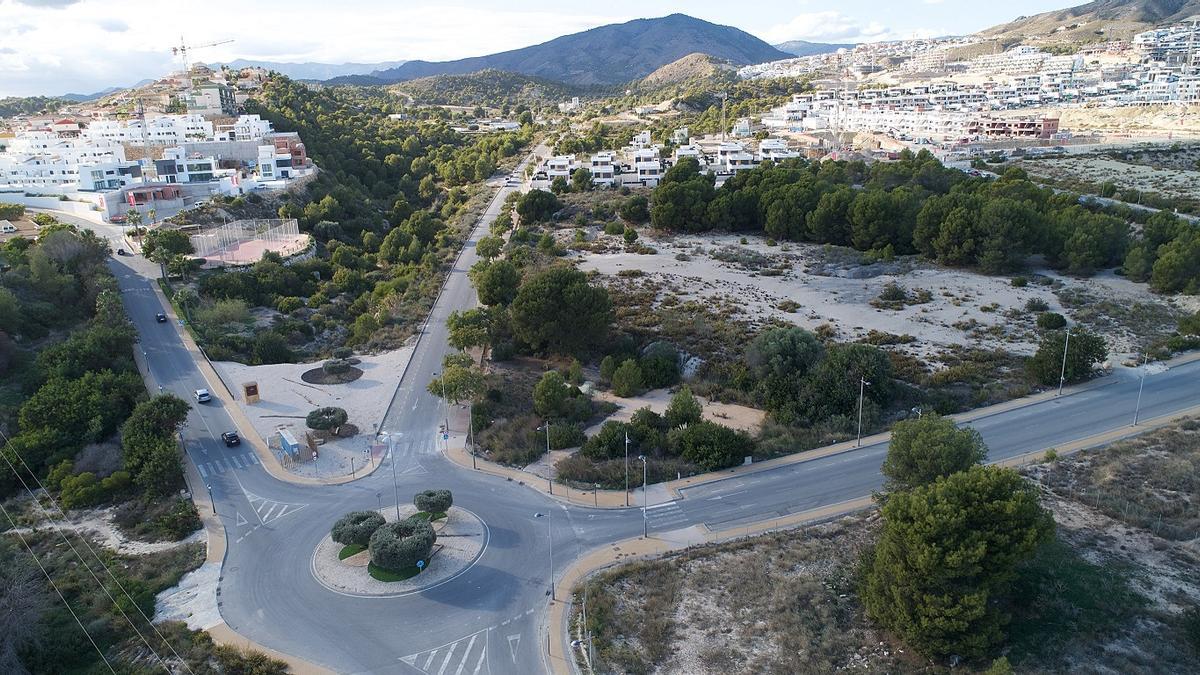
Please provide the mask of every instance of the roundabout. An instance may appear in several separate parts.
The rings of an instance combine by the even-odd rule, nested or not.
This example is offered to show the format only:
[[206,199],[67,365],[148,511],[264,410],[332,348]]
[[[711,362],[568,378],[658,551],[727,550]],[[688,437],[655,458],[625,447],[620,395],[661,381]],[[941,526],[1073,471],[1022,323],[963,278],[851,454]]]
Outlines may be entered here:
[[[409,576],[403,573],[391,573],[370,563],[371,552],[365,547],[335,542],[331,535],[326,535],[313,551],[310,567],[313,578],[327,590],[345,596],[391,598],[423,592],[450,581],[468,571],[483,556],[490,539],[490,532],[485,522],[469,510],[454,505],[442,517],[432,521],[436,539],[431,553],[419,572]],[[414,516],[428,517],[412,505],[401,505],[398,510],[395,506],[375,511],[388,523],[396,523]]]

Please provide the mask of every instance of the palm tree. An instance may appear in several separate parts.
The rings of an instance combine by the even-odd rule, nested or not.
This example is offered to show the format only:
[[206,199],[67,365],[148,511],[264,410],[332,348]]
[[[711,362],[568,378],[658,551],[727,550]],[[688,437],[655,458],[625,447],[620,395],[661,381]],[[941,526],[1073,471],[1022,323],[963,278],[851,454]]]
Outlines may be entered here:
[[151,208],[147,210],[147,216],[152,224],[157,222],[156,216],[157,214],[155,208]]
[[186,320],[190,323],[190,314],[188,310],[189,306],[198,301],[198,296],[196,292],[189,287],[182,287],[174,293],[174,301],[183,311]]
[[126,223],[133,226],[139,226],[142,222],[142,215],[137,209],[130,209],[126,215]]

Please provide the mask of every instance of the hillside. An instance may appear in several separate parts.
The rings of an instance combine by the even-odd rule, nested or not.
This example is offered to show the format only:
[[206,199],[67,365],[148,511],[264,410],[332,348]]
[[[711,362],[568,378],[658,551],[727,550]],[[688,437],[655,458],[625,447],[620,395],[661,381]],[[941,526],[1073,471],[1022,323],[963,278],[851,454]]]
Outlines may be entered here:
[[810,42],[803,40],[794,40],[774,45],[775,48],[792,55],[799,57],[830,53],[835,52],[839,49],[853,49],[856,45],[852,43],[843,44]]
[[463,75],[440,75],[411,80],[389,87],[392,91],[409,96],[418,104],[453,105],[469,106],[480,105],[495,105],[502,102],[512,105],[534,105],[560,101],[585,93],[578,88],[549,80],[513,73],[490,69]]
[[707,54],[699,53],[692,53],[657,69],[638,82],[639,86],[652,88],[672,84],[703,80],[719,79],[721,76],[736,72],[736,66],[728,61],[717,59]]
[[1115,39],[1127,39],[1134,34],[1158,25],[1176,23],[1195,15],[1200,15],[1200,0],[1095,0],[1086,4],[1025,17],[982,31],[981,36],[997,39],[1006,44],[1015,44],[1019,42],[1040,44],[1084,42]]
[[[368,74],[377,71],[397,67],[406,62],[402,60],[374,63],[344,63],[336,64],[313,62],[303,62],[295,63],[238,59],[225,64],[234,69],[258,67],[277,72],[293,79],[310,80],[323,80],[343,76]],[[216,67],[222,64],[215,63],[210,65]]]
[[399,67],[372,73],[370,77],[335,78],[330,84],[371,84],[397,82],[435,75],[469,73],[487,69],[495,69],[579,85],[608,85],[624,83],[644,77],[658,68],[697,51],[741,65],[782,59],[790,56],[749,34],[734,27],[717,25],[682,14],[673,14],[662,18],[635,20],[620,24],[612,24],[565,36],[537,45],[495,54],[444,62],[411,61]]

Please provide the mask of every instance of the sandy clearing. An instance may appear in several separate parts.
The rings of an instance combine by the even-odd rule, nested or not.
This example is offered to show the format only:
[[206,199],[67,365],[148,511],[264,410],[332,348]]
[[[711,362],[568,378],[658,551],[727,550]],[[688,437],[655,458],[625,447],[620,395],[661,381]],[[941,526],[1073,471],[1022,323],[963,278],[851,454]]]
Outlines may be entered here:
[[[627,422],[638,409],[648,407],[656,413],[663,414],[669,405],[672,393],[669,389],[657,389],[635,397],[621,398],[608,391],[596,391],[592,396],[598,400],[611,402],[619,406],[618,410],[601,422],[594,425],[584,431],[589,437],[595,434],[605,422],[612,421]],[[697,396],[702,405],[704,419],[736,429],[743,430],[755,437],[761,428],[766,415],[765,411],[741,405],[716,402]]]
[[[374,355],[359,356],[364,375],[354,382],[334,385],[312,385],[300,379],[303,372],[320,366],[322,362],[252,366],[233,362],[213,362],[226,384],[233,389],[237,403],[246,414],[257,432],[269,441],[280,428],[290,428],[298,439],[302,439],[305,431],[304,417],[315,408],[329,406],[341,407],[347,411],[350,423],[357,425],[360,433],[353,438],[332,440],[321,446],[319,459],[290,466],[289,470],[299,474],[317,477],[339,476],[351,473],[351,459],[356,469],[364,464],[364,451],[370,449],[374,433],[392,398],[401,375],[414,350],[412,345]],[[261,400],[253,405],[245,403],[240,394],[244,382],[258,382]]]
[[191,630],[204,630],[221,622],[217,592],[221,569],[221,562],[206,562],[198,568],[184,575],[178,585],[163,591],[156,596],[154,617],[156,622],[171,621],[184,621]]
[[[1072,313],[1059,302],[1053,287],[1031,283],[1023,288],[1013,287],[1009,276],[988,276],[964,270],[941,267],[910,258],[883,266],[871,273],[853,262],[831,263],[824,247],[805,243],[770,247],[762,237],[748,236],[744,245],[736,235],[680,235],[646,241],[659,252],[648,256],[624,251],[612,253],[581,252],[577,258],[580,269],[613,276],[625,270],[640,270],[651,280],[662,284],[659,301],[672,294],[682,300],[719,301],[738,312],[737,318],[758,322],[773,318],[811,329],[827,323],[836,329],[840,340],[859,340],[872,331],[913,336],[917,340],[896,349],[926,359],[944,350],[966,344],[987,349],[1000,348],[1019,354],[1033,354],[1037,339],[1033,315],[1023,310],[1029,300],[1038,300],[1070,318]],[[1032,269],[1022,274],[1048,276],[1067,289],[1076,288],[1126,303],[1169,304],[1167,299],[1152,294],[1144,284],[1134,284],[1109,273],[1085,279],[1060,276],[1052,271]],[[870,305],[888,283],[896,282],[912,293],[923,289],[933,294],[930,302],[883,310]],[[714,259],[712,253],[728,246],[767,256],[767,265],[786,270],[779,276],[764,276],[737,264]],[[1132,353],[1132,341],[1116,336],[1111,347],[1116,357]],[[786,300],[800,305],[792,313],[779,307]],[[853,278],[862,273],[878,275],[867,278]]]
[[1120,187],[1138,190],[1158,192],[1171,197],[1194,197],[1196,184],[1200,184],[1200,171],[1176,169],[1159,169],[1142,164],[1120,161],[1104,157],[1068,157],[1064,158],[1024,159],[1016,164],[1034,175],[1051,176],[1061,179],[1085,181],[1095,183],[1111,182]]
[[35,528],[17,528],[11,531],[25,533],[38,529],[64,530],[91,535],[94,541],[115,552],[126,555],[146,555],[173,549],[193,543],[201,543],[208,540],[203,527],[188,537],[179,541],[157,542],[147,542],[133,539],[124,534],[114,522],[114,506],[95,509],[83,509],[71,511],[65,519],[60,518],[50,522],[42,522]]

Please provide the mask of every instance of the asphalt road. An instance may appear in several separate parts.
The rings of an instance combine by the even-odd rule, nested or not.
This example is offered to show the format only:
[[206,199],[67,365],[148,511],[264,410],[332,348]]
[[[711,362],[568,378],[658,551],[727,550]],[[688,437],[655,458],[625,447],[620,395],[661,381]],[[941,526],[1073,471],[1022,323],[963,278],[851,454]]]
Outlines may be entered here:
[[[437,431],[446,413],[440,401],[424,391],[446,352],[444,319],[451,310],[472,307],[475,298],[465,272],[475,260],[473,236],[449,277],[381,429],[392,451],[375,474],[344,485],[322,487],[285,484],[267,475],[248,448],[225,448],[218,435],[234,426],[219,400],[195,406],[182,433],[188,455],[202,470],[227,533],[228,549],[219,589],[222,616],[231,627],[262,644],[344,673],[527,674],[545,670],[547,592],[550,586],[550,540],[556,571],[598,545],[641,534],[641,509],[604,510],[559,504],[535,491],[495,477],[460,469],[441,456]],[[432,487],[451,488],[457,505],[476,513],[486,524],[487,545],[477,562],[456,578],[417,594],[386,598],[363,598],[334,593],[316,582],[310,570],[311,552],[345,511],[410,502],[413,492]],[[649,531],[661,533],[700,524],[723,528],[846,501],[869,493],[881,484],[879,469],[886,447],[878,443],[849,452],[685,489],[681,499],[648,509]],[[1101,386],[973,421],[991,449],[990,459],[997,460],[1130,425],[1139,383],[1134,371],[1121,370]],[[162,309],[151,288],[159,269],[140,257],[114,257],[112,264],[153,376],[165,389],[189,400],[193,389],[208,386],[170,325],[155,323],[154,314]],[[1141,416],[1143,421],[1200,403],[1200,361],[1147,377]],[[485,234],[507,191],[505,187],[490,206],[475,235]],[[119,230],[55,214],[113,238],[116,249]]]

